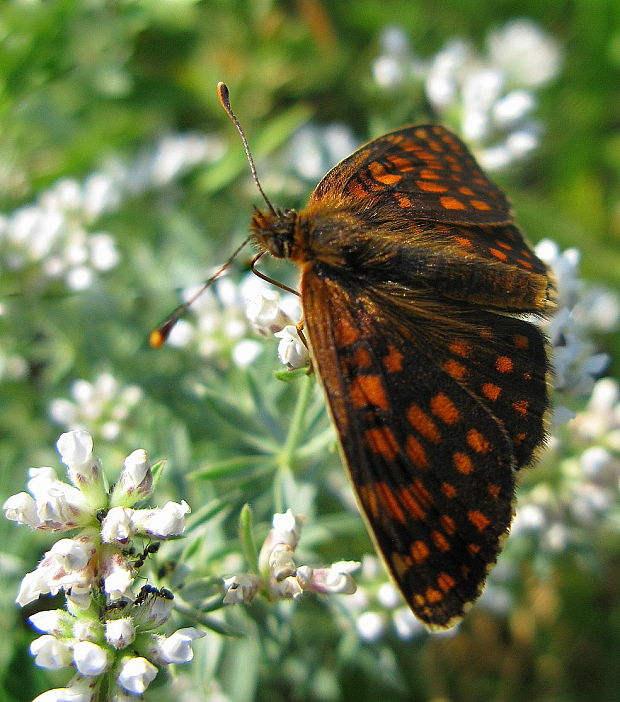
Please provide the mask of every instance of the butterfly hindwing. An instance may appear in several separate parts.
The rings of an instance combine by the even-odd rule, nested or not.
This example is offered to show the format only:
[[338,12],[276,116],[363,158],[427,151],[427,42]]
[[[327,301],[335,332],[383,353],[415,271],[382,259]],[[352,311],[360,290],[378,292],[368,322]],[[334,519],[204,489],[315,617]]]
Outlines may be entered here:
[[[501,420],[479,398],[434,360],[436,339],[426,337],[423,325],[410,318],[399,327],[390,314],[379,312],[370,292],[349,288],[334,270],[332,277],[323,272],[320,276],[308,272],[302,279],[305,326],[313,352],[314,363],[324,385],[346,463],[362,507],[387,566],[416,615],[431,628],[443,628],[454,624],[479,594],[490,565],[494,563],[512,517],[516,457],[512,441]],[[454,351],[465,348],[456,338]]]

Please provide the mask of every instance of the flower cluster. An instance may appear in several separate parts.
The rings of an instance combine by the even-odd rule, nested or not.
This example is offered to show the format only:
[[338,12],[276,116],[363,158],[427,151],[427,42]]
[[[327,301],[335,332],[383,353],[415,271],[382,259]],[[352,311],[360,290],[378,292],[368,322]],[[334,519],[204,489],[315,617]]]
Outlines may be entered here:
[[486,55],[479,54],[468,41],[453,37],[432,59],[424,60],[415,56],[402,29],[393,26],[385,30],[381,40],[382,52],[375,60],[373,69],[375,81],[385,90],[401,89],[407,82],[423,82],[426,96],[439,118],[451,125],[470,143],[483,166],[489,169],[502,169],[527,155],[538,146],[541,126],[531,117],[537,105],[536,91],[554,79],[561,67],[561,52],[555,40],[529,19],[519,19],[508,22],[503,28],[488,33]]
[[[235,365],[245,367],[254,361],[263,348],[262,344],[252,335],[252,329],[261,335],[280,338],[279,353],[282,362],[290,368],[302,367],[308,363],[308,352],[300,339],[293,319],[300,316],[298,301],[291,295],[280,296],[276,290],[250,273],[237,285],[227,277],[222,277],[192,304],[193,320],[181,319],[175,325],[167,341],[171,346],[182,347],[193,346],[203,357],[211,357],[217,354],[222,358],[228,354]],[[187,289],[183,296],[186,301],[196,294],[196,289]]]
[[101,373],[91,382],[81,378],[73,382],[71,389],[72,400],[57,398],[50,403],[49,412],[53,420],[69,429],[86,429],[110,441],[118,438],[123,423],[142,398],[142,389],[135,385],[121,387],[118,381],[109,373]]
[[602,290],[587,290],[579,276],[579,251],[573,247],[561,252],[555,242],[543,239],[535,248],[537,256],[551,268],[557,282],[558,308],[555,315],[543,326],[553,348],[554,374],[554,387],[564,396],[580,396],[588,394],[592,389],[595,378],[599,377],[609,363],[607,354],[596,352],[591,337],[593,331],[611,332],[617,327],[620,320],[620,301],[614,293]]
[[290,509],[283,513],[274,515],[271,529],[262,546],[258,561],[259,574],[245,573],[230,576],[224,579],[225,596],[223,600],[225,604],[233,604],[241,602],[251,603],[259,592],[272,600],[287,599],[297,599],[307,592],[326,594],[353,594],[357,588],[350,574],[358,568],[360,564],[356,562],[346,561],[337,562],[326,568],[315,568],[306,565],[298,566],[293,559],[301,534],[304,518],[294,515]]
[[246,314],[253,327],[263,336],[273,336],[280,339],[278,347],[278,355],[282,363],[290,369],[295,369],[307,366],[309,362],[309,351],[300,336],[298,328],[284,308],[281,302],[279,293],[272,289],[258,289],[253,297],[248,299]]
[[22,207],[7,216],[0,216],[0,257],[7,272],[39,266],[41,279],[60,279],[69,289],[77,291],[89,288],[98,273],[105,272],[115,267],[120,257],[114,237],[108,232],[92,231],[93,226],[103,215],[117,211],[126,197],[136,196],[149,190],[163,187],[198,163],[213,161],[222,154],[222,144],[213,137],[195,134],[181,134],[165,136],[153,148],[148,150],[129,163],[113,162],[104,169],[91,174],[82,182],[71,179],[60,180],[40,195],[36,202]]
[[[152,494],[153,472],[144,449],[136,450],[127,457],[117,482],[110,490],[106,484],[100,461],[92,454],[93,442],[89,434],[81,430],[62,434],[57,443],[70,483],[60,481],[51,467],[31,469],[28,490],[8,498],[4,505],[5,515],[9,519],[38,530],[59,533],[76,532],[55,543],[44,555],[37,568],[23,578],[17,599],[21,607],[44,595],[64,591],[68,609],[39,612],[30,618],[31,623],[44,634],[32,643],[31,650],[39,666],[54,670],[71,666],[77,672],[66,688],[51,690],[36,698],[41,702],[70,699],[82,702],[97,699],[102,690],[109,690],[109,699],[126,699],[127,695],[141,695],[157,673],[157,665],[188,662],[192,657],[190,642],[203,634],[193,628],[181,629],[167,637],[156,633],[171,615],[173,595],[169,590],[146,585],[136,594],[133,587],[141,566],[159,542],[183,534],[189,506],[185,503],[168,502],[162,509],[139,509],[134,506]],[[132,544],[137,539],[153,541],[142,556],[136,558]]]

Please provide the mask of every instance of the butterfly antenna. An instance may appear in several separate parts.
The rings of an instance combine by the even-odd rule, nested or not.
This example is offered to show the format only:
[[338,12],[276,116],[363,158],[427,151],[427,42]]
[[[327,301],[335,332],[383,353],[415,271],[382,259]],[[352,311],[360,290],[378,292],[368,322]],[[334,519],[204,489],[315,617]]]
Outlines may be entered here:
[[224,264],[222,264],[212,276],[207,280],[203,284],[197,292],[187,301],[176,308],[170,315],[165,322],[152,331],[149,336],[149,343],[152,348],[159,348],[164,344],[177,321],[185,314],[188,309],[213,283],[230,265],[241,250],[249,241],[252,235],[249,235],[237,248]]
[[249,164],[253,179],[257,186],[259,191],[267,205],[272,215],[277,216],[277,212],[267,197],[262,187],[258,177],[254,161],[250,151],[247,139],[238,119],[232,110],[230,103],[229,91],[224,82],[217,83],[217,92],[220,103],[227,114],[235,126],[240,135],[246,156]]

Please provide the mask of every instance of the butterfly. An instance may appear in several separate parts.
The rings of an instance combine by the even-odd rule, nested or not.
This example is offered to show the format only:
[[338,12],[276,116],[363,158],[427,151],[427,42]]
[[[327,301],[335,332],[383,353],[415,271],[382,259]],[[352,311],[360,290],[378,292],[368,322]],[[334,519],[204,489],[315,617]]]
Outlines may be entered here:
[[[261,251],[293,262],[299,267],[304,336],[309,344],[313,368],[323,386],[345,464],[370,533],[392,577],[414,614],[431,630],[452,628],[480,595],[490,567],[495,563],[514,514],[516,471],[532,463],[544,444],[550,368],[543,332],[523,315],[546,315],[554,309],[555,287],[546,265],[537,258],[514,223],[511,209],[502,191],[488,179],[460,139],[438,123],[402,127],[370,141],[331,169],[317,186],[301,211],[275,209],[255,210],[250,223],[251,235]],[[218,85],[220,100],[247,142],[230,107],[226,86]]]
[[299,267],[304,332],[310,347],[313,367],[322,383],[339,440],[342,456],[373,538],[393,578],[415,615],[430,629],[445,629],[456,624],[481,593],[489,568],[494,564],[513,517],[516,471],[532,462],[545,439],[549,366],[545,339],[538,326],[519,317],[524,313],[547,314],[554,308],[554,285],[546,266],[535,256],[515,224],[505,194],[486,177],[464,144],[444,126],[428,124],[403,127],[373,140],[334,167],[315,188],[304,210],[255,211],[249,227],[259,247],[277,258],[288,258]]

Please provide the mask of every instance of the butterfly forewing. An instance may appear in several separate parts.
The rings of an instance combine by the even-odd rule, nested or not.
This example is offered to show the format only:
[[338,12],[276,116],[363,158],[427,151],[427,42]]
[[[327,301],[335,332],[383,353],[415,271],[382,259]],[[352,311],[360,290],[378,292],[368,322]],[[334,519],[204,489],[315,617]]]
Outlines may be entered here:
[[367,200],[371,202],[376,214],[379,207],[406,210],[413,219],[443,222],[481,224],[488,223],[503,223],[511,220],[510,207],[502,191],[488,180],[463,143],[448,130],[438,125],[417,125],[391,132],[370,142],[333,168],[322,180],[313,193],[311,201],[335,198],[348,199],[358,206]]

